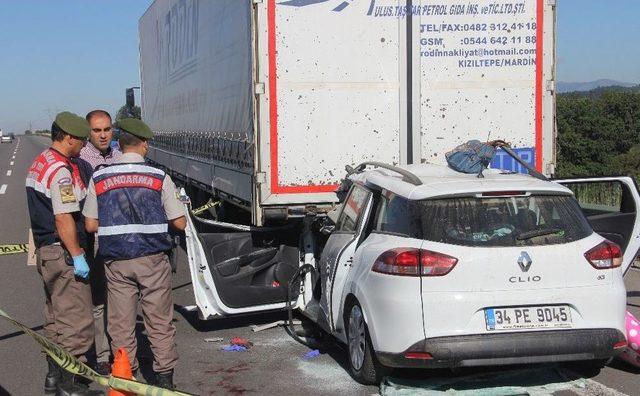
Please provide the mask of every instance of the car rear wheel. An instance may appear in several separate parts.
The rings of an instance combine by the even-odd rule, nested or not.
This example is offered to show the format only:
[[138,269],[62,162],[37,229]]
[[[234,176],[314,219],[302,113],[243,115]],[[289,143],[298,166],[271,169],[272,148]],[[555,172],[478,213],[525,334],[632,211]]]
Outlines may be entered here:
[[362,384],[369,385],[378,385],[385,372],[384,368],[378,363],[373,350],[368,330],[364,318],[361,307],[356,303],[350,309],[347,321],[347,335],[350,373],[355,380]]

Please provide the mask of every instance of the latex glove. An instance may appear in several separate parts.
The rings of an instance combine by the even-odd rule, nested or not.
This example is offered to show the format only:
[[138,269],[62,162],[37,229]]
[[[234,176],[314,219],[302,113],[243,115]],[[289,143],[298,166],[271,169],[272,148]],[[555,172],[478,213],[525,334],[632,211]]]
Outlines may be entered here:
[[74,268],[74,274],[79,277],[84,279],[88,278],[89,274],[89,267],[86,261],[85,254],[73,257],[72,256]]

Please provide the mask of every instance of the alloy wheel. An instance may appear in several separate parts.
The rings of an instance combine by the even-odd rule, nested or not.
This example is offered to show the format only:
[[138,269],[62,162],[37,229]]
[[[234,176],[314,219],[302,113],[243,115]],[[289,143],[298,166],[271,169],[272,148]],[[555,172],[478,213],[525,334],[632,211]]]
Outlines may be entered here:
[[361,309],[358,305],[353,305],[349,318],[349,328],[348,337],[349,355],[352,366],[355,370],[360,370],[364,364],[364,360],[366,347],[366,342],[365,325]]

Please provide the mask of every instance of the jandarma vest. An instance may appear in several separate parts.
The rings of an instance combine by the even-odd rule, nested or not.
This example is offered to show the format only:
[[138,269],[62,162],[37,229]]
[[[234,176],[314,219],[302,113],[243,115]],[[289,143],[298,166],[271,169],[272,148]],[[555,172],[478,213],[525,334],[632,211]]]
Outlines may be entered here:
[[93,177],[97,199],[99,222],[98,237],[99,249],[98,253],[105,258],[119,260],[131,259],[150,255],[171,249],[170,238],[168,232],[168,221],[162,203],[161,196],[165,173],[161,170],[139,163],[112,165],[94,172]]
[[[26,188],[27,200],[32,230],[34,238],[34,243],[37,248],[61,242],[57,233],[51,199],[51,184],[54,177],[62,168],[66,168],[70,171],[75,198],[79,201],[82,208],[86,191],[85,183],[83,181],[77,164],[54,149],[50,148],[41,153],[35,160],[29,169],[26,181]],[[73,213],[76,224],[76,228],[79,238],[80,246],[86,247],[86,236],[83,218],[80,212]]]

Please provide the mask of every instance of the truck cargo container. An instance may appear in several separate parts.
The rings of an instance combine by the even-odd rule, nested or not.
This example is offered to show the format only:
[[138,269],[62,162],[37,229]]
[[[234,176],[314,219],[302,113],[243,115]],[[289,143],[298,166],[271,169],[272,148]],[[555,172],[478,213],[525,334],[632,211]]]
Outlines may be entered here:
[[[183,181],[194,202],[203,203],[210,197],[244,209],[248,223],[258,226],[330,209],[338,201],[334,192],[344,174],[344,166],[372,160],[398,165],[444,161],[444,152],[469,139],[504,139],[512,143],[521,157],[547,175],[555,172],[555,2],[543,0],[499,1],[448,1],[438,5],[427,1],[349,0],[156,0],[142,17],[139,23],[143,118],[157,134],[148,157]],[[492,166],[517,171],[523,168],[500,152]]]

